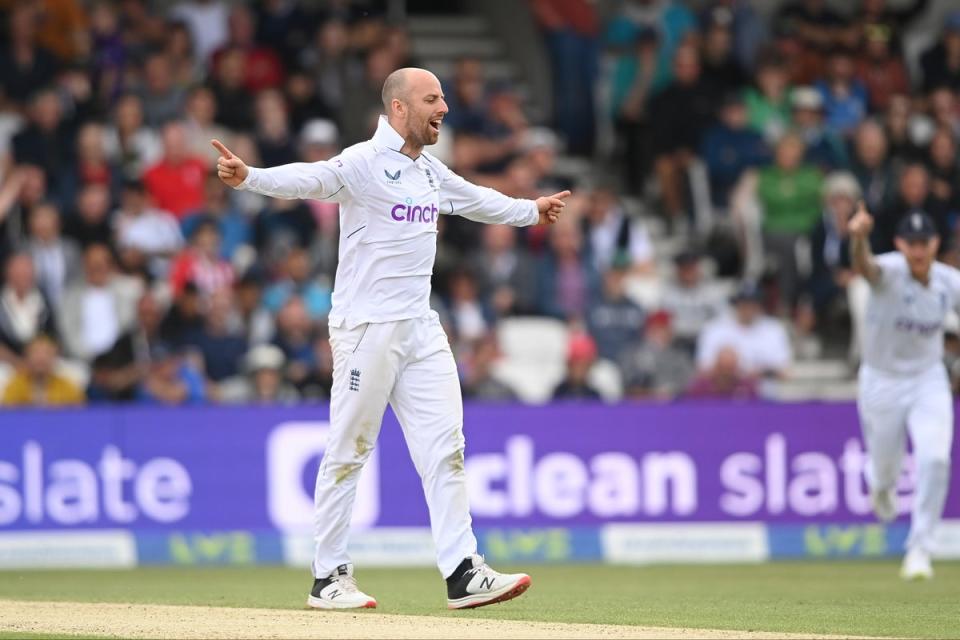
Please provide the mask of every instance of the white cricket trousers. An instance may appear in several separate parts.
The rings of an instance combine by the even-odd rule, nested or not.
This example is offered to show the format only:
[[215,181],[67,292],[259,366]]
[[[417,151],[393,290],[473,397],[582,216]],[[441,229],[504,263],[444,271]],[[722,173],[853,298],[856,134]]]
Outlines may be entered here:
[[913,446],[916,483],[912,510],[910,530],[906,544],[908,549],[917,547],[932,553],[935,530],[941,519],[948,489],[953,428],[953,400],[945,367],[939,365],[922,374],[908,377],[888,374],[865,365],[860,368],[858,406],[863,434],[870,461],[867,471],[868,482],[874,490],[886,490],[896,486],[908,433]]
[[472,530],[464,468],[463,408],[458,373],[447,338],[435,311],[423,317],[390,322],[363,324],[353,329],[329,328],[334,361],[329,438],[317,478],[315,492],[315,557],[312,570],[316,578],[328,577],[338,566],[350,562],[347,550],[349,526],[361,468],[369,457],[378,437],[386,405],[389,401],[401,425],[413,463],[422,480],[440,572],[447,578],[465,558],[477,551],[477,543]]

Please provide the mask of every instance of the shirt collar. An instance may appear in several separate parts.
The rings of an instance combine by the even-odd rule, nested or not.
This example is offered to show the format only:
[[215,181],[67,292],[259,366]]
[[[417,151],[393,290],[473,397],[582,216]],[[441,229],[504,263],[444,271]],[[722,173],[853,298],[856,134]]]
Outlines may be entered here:
[[389,123],[385,115],[380,115],[377,128],[372,138],[373,142],[380,146],[400,152],[405,142],[403,138]]

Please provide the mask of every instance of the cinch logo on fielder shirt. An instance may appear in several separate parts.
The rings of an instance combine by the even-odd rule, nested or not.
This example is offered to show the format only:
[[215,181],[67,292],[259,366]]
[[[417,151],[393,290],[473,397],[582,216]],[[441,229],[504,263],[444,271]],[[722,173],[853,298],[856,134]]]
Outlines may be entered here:
[[437,206],[433,204],[427,205],[420,205],[412,206],[412,199],[407,198],[405,203],[399,203],[393,206],[391,210],[391,216],[393,220],[400,222],[412,222],[433,223],[436,219],[438,212]]

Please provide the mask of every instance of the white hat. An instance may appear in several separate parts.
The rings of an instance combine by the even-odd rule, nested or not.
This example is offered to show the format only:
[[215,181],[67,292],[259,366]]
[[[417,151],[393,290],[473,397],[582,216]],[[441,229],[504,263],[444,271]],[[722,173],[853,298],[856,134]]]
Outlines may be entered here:
[[276,370],[281,369],[285,361],[285,357],[281,349],[273,345],[265,344],[261,344],[250,349],[245,356],[245,366],[248,372],[255,372],[264,369],[272,369]]
[[336,145],[339,135],[338,128],[334,122],[326,119],[313,119],[306,122],[303,127],[300,134],[300,141],[304,144]]
[[794,109],[801,109],[820,110],[823,106],[823,98],[820,92],[813,87],[807,86],[801,86],[794,89],[791,96],[791,104]]
[[550,129],[545,127],[532,127],[523,132],[522,143],[522,147],[524,151],[529,151],[541,148],[546,148],[554,151],[558,151],[560,147],[560,140],[556,133]]

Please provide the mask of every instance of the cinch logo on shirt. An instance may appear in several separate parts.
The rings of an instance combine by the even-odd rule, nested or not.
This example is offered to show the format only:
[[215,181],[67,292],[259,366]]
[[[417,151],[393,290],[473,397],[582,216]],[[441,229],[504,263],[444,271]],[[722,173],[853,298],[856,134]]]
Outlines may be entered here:
[[393,220],[400,222],[404,221],[411,222],[434,223],[438,210],[435,204],[411,206],[412,200],[408,197],[405,203],[399,203],[393,206],[391,210],[391,216]]
[[928,336],[941,329],[942,325],[941,321],[926,323],[907,318],[898,318],[895,323],[895,329],[899,331],[919,333],[922,336]]

